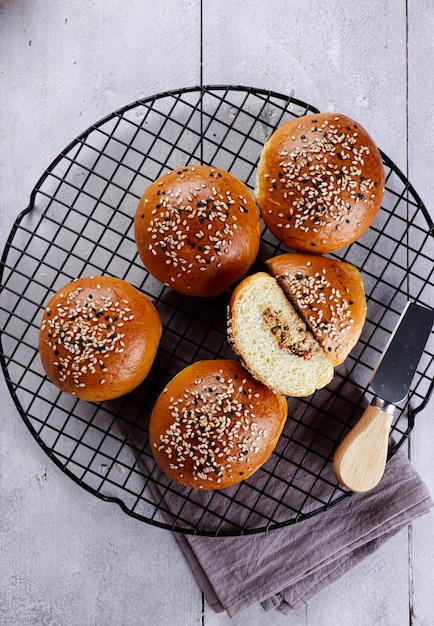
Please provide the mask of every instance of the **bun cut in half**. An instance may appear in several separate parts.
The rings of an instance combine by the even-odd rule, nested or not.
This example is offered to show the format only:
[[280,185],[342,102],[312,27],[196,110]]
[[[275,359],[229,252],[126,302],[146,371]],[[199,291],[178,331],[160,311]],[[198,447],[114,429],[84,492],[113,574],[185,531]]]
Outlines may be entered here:
[[228,338],[233,348],[252,375],[277,393],[289,396],[307,396],[328,384],[333,377],[334,370],[332,361],[287,298],[275,278],[264,272],[259,272],[244,279],[234,290],[229,304],[228,315]]
[[145,379],[155,358],[162,330],[162,325],[158,312],[147,297],[124,280],[108,276],[93,276],[80,278],[66,285],[51,298],[44,310],[39,333],[39,351],[42,364],[49,378],[58,388],[83,400],[95,402],[109,400],[130,392]]
[[357,268],[352,264],[327,257],[305,254],[287,253],[268,260],[266,264],[269,271],[277,280],[288,298],[320,344],[327,353],[335,366],[343,362],[359,340],[366,318],[367,309],[362,276]]
[[357,122],[343,115],[334,113],[321,113],[297,118],[286,122],[273,133],[263,148],[258,166],[255,197],[265,224],[281,243],[292,250],[317,254],[329,253],[350,244],[361,236],[372,224],[381,206],[384,191],[385,175],[380,152],[367,131]]
[[223,489],[246,479],[261,467],[273,452],[287,418],[287,403],[284,397],[277,395],[250,375],[239,362],[228,360],[204,360],[192,364],[177,374],[168,384],[155,403],[150,422],[150,445],[157,464],[168,477],[188,487],[208,490]]
[[134,226],[136,243],[141,260],[150,273],[167,286],[178,292],[189,295],[203,297],[218,295],[246,274],[258,254],[261,229],[258,209],[247,186],[230,173],[210,166],[195,165],[181,168],[162,175],[145,190],[136,210]]

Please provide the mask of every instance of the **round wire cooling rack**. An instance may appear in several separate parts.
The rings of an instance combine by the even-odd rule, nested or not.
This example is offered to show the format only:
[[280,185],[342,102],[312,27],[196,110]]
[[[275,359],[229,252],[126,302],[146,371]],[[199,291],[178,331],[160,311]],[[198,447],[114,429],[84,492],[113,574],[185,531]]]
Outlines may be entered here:
[[[367,381],[408,299],[430,307],[434,301],[434,227],[425,206],[402,172],[382,153],[387,178],[383,206],[373,226],[358,241],[334,255],[355,264],[363,274],[369,312],[360,341],[329,386],[308,398],[289,399],[289,416],[282,435],[269,461],[246,481],[225,490],[204,492],[185,488],[164,476],[155,464],[148,444],[148,422],[153,403],[170,378],[185,366],[199,359],[235,358],[226,340],[226,310],[229,294],[206,300],[184,296],[167,289],[147,273],[137,256],[133,231],[133,219],[137,203],[147,185],[163,172],[192,163],[206,163],[231,171],[253,189],[260,149],[276,127],[287,120],[319,110],[291,97],[261,89],[236,86],[190,87],[158,94],[131,104],[111,114],[88,129],[59,154],[34,187],[28,207],[16,219],[2,255],[0,306],[0,361],[11,396],[30,431],[51,459],[78,484],[100,498],[118,503],[127,514],[149,523],[186,534],[217,535],[240,535],[274,529],[316,515],[350,495],[335,479],[330,466],[335,448],[372,398]],[[152,298],[163,320],[163,335],[154,365],[146,381],[132,393],[117,400],[99,404],[87,403],[58,391],[45,377],[38,355],[38,331],[44,305],[55,291],[77,276],[108,273],[128,281]],[[432,392],[434,375],[434,338],[432,333],[405,403],[397,410],[391,432],[390,457],[400,448],[412,429],[415,415],[424,405]],[[285,251],[265,227],[254,271],[263,267],[265,259]]]

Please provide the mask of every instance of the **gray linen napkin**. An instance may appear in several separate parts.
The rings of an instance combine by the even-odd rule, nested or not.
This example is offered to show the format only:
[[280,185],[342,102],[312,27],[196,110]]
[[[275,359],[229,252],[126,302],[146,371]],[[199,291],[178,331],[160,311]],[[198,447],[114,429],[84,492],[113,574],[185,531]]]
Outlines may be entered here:
[[[286,613],[296,609],[360,562],[413,520],[430,510],[433,504],[426,486],[403,453],[398,453],[388,462],[384,476],[376,488],[364,494],[354,494],[322,512],[297,523],[257,534],[214,537],[173,533],[209,604],[217,612],[226,611],[231,618],[254,604],[261,603],[266,611],[276,608]],[[212,528],[217,516],[225,520],[222,530],[264,523],[259,510],[275,519],[279,511],[274,509],[279,498],[281,482],[291,481],[298,486],[285,496],[294,508],[308,513],[317,506],[318,501],[327,502],[336,485],[330,462],[324,466],[324,459],[329,458],[338,434],[334,430],[338,423],[327,414],[346,414],[355,400],[359,408],[360,388],[346,379],[346,370],[341,367],[330,385],[315,395],[315,402],[307,409],[303,400],[289,399],[289,415],[281,442],[283,455],[266,463],[267,472],[257,472],[247,481],[218,493],[187,489],[172,483],[153,463],[151,454],[141,457],[153,479],[148,485],[153,498],[169,525],[177,516],[206,529],[209,520]],[[263,491],[273,495],[273,499],[258,502],[258,493]],[[246,506],[233,506],[229,504],[233,495]],[[316,491],[316,499],[306,500],[305,492]],[[315,442],[315,453],[305,453]],[[333,394],[340,389],[340,398],[337,402]],[[314,477],[320,473],[323,479],[315,482]]]
[[225,611],[232,617],[260,602],[266,611],[277,608],[285,614],[297,608],[371,554],[411,521],[430,510],[433,503],[426,487],[404,454],[397,454],[388,464],[383,479],[376,488],[364,494],[355,494],[324,512],[304,521],[262,534],[234,537],[220,537],[187,536],[174,534],[210,606],[217,612]]

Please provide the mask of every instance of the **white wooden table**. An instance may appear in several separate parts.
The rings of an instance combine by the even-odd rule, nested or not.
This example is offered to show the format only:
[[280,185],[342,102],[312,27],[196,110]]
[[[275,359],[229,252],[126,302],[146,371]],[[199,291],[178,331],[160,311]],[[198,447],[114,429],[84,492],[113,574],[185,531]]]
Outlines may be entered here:
[[[203,84],[251,85],[291,94],[321,109],[344,112],[366,126],[381,148],[406,173],[434,217],[434,127],[432,117],[434,42],[434,0],[374,0],[364,3],[342,0],[324,3],[302,0],[218,0],[90,0],[0,0],[0,244],[2,249],[16,214],[27,205],[31,189],[50,162],[75,136],[108,113],[139,98],[168,89]],[[216,615],[208,607],[171,533],[127,517],[117,505],[104,503],[77,486],[53,464],[35,442],[17,412],[2,377],[0,384],[1,403],[0,466],[0,625],[5,626],[129,626],[153,624],[157,626],[303,624],[310,626],[402,626],[428,626],[434,624],[434,598],[433,587],[434,513],[429,514],[398,535],[374,555],[292,615],[267,614],[258,606],[231,621],[226,615]],[[415,467],[434,494],[434,401],[418,417],[407,450]]]

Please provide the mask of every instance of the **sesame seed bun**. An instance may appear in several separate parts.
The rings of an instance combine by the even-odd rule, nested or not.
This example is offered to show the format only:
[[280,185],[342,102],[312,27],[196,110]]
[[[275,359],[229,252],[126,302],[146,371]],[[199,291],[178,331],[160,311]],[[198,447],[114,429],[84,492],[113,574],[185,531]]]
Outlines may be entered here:
[[228,339],[245,366],[252,375],[277,393],[295,397],[308,396],[326,385],[332,380],[334,372],[332,361],[291,304],[275,278],[264,272],[259,272],[246,278],[234,289],[228,308]]
[[258,164],[255,197],[265,224],[280,242],[292,250],[317,254],[332,252],[351,243],[360,237],[372,224],[381,206],[384,191],[385,175],[380,153],[371,137],[360,124],[343,115],[334,113],[321,113],[302,117],[286,122],[273,133],[265,145]]
[[252,377],[238,362],[229,360],[207,360],[194,363],[181,371],[170,381],[157,400],[151,416],[150,427],[150,444],[157,464],[172,479],[188,487],[210,490],[226,488],[248,478],[264,464],[274,450],[287,416],[287,404],[285,398],[276,394]]
[[118,397],[129,392],[141,383],[148,374],[156,354],[162,330],[161,320],[154,306],[147,297],[123,280],[107,276],[82,277],[66,285],[51,298],[44,310],[39,333],[39,352],[42,364],[50,380],[61,390],[86,401],[103,401]]
[[359,340],[366,318],[367,309],[362,276],[357,268],[349,263],[323,256],[305,254],[287,253],[268,260],[266,264],[269,272],[275,277],[296,310],[336,366],[343,362]]
[[151,184],[144,192],[135,214],[135,237],[139,255],[144,265],[153,276],[174,290],[184,294],[204,297],[216,295],[224,291],[245,274],[253,263],[258,253],[261,229],[258,209],[247,187],[232,174],[213,167],[197,165],[174,170],[163,175]]

